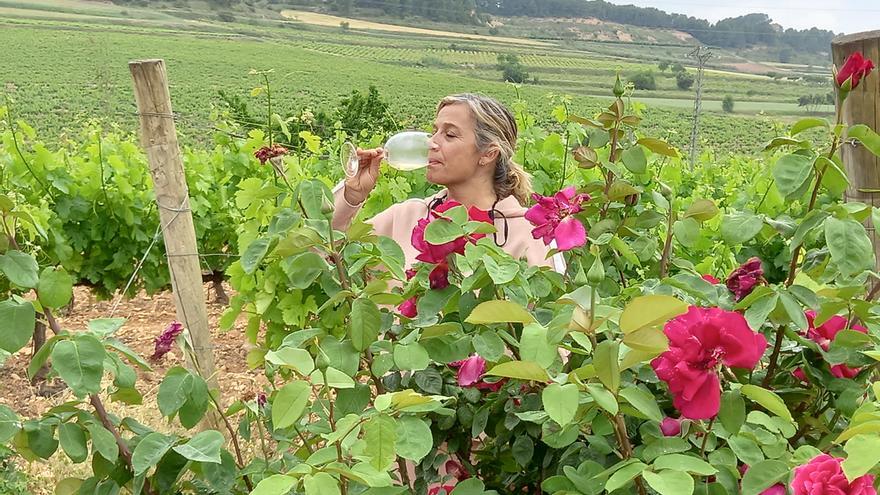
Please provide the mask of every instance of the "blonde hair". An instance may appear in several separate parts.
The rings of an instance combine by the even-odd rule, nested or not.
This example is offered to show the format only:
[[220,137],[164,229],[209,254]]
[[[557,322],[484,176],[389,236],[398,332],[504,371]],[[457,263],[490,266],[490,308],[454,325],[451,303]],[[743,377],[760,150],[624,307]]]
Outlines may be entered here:
[[513,161],[518,133],[516,121],[509,109],[495,99],[481,95],[466,93],[444,97],[438,104],[437,112],[449,105],[461,103],[467,105],[474,118],[477,147],[482,153],[493,147],[498,150],[498,157],[495,164],[493,181],[497,199],[500,200],[512,195],[523,205],[528,204],[532,192],[531,177],[522,166]]

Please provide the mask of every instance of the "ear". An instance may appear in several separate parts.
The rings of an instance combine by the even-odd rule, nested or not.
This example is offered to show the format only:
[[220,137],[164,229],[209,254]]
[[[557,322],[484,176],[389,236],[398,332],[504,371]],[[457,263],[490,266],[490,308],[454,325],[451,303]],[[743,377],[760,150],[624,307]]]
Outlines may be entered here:
[[497,146],[492,145],[486,152],[481,154],[480,161],[480,165],[487,165],[492,164],[497,162],[500,152]]

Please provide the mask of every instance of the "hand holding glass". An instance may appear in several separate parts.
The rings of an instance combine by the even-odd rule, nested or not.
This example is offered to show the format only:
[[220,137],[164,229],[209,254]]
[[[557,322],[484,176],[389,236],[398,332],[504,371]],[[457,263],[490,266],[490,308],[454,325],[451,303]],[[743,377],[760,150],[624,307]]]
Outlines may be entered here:
[[[404,131],[390,137],[383,147],[386,153],[386,162],[393,168],[403,171],[410,171],[426,167],[428,163],[428,153],[430,134],[417,131]],[[357,153],[357,149],[352,143],[347,141],[342,146],[340,153],[340,158],[346,176],[350,178],[356,176],[360,167],[360,159]]]

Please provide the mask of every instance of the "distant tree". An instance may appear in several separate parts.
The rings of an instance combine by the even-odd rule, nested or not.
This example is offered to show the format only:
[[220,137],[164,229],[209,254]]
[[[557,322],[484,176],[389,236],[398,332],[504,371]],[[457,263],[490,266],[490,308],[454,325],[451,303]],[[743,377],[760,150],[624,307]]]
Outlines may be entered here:
[[642,90],[656,90],[656,83],[654,75],[651,71],[643,71],[635,74],[629,77],[629,81],[633,83],[635,89]]
[[722,108],[724,112],[728,113],[732,113],[734,109],[734,98],[730,95],[725,95],[722,101]]
[[690,89],[693,85],[695,80],[694,76],[690,73],[686,71],[676,72],[676,84],[679,89],[686,90]]
[[669,62],[664,60],[665,61],[661,61],[658,65],[658,67],[661,72],[665,72],[669,67]]
[[347,21],[341,21],[339,24],[340,28],[343,30],[348,30],[350,27],[350,23]]
[[523,83],[527,81],[530,76],[520,62],[518,56],[515,54],[499,54],[497,59],[498,63],[497,68],[502,71],[502,80],[504,81],[518,83]]
[[684,66],[680,63],[677,62],[671,66],[671,69],[673,73],[678,73],[683,72],[686,70]]

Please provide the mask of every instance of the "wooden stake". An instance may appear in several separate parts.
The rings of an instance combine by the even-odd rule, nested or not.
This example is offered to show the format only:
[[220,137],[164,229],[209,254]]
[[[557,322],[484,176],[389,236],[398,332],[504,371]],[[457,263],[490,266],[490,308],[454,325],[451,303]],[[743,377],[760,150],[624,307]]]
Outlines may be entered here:
[[[207,379],[209,388],[217,389],[212,339],[208,326],[206,303],[193,220],[189,204],[188,190],[177,138],[166,74],[164,60],[135,60],[129,63],[139,115],[142,144],[147,154],[161,222],[178,321],[182,322],[189,331],[194,350],[195,363],[187,354],[187,364],[190,369],[196,369]],[[220,424],[217,416],[205,416],[214,424],[202,426],[216,428]]]
[[[860,202],[876,207],[880,207],[880,179],[880,157],[876,157],[859,143],[854,144],[844,141],[840,149],[841,157],[844,163],[849,183],[845,198],[847,201]],[[865,124],[876,132],[880,130],[880,73],[875,70],[860,82],[859,86],[850,92],[844,103],[843,110],[843,121],[847,125]],[[859,51],[876,64],[880,61],[880,30],[836,37],[831,43],[833,62],[839,69],[850,54]],[[870,218],[864,224],[872,240],[880,268],[880,243]]]

